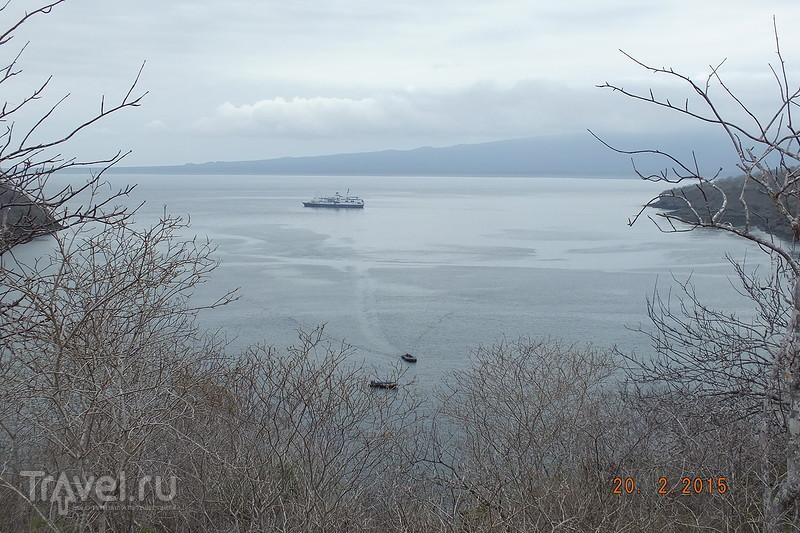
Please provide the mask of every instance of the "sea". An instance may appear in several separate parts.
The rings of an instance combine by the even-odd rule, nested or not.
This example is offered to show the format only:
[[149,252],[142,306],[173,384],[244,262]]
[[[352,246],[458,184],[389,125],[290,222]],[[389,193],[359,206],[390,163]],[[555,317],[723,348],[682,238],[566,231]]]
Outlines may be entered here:
[[[659,212],[649,207],[632,227],[628,223],[663,186],[633,178],[489,177],[158,175],[110,174],[111,185],[137,184],[129,199],[131,207],[145,201],[135,216],[136,224],[153,225],[165,212],[191,221],[185,236],[211,239],[219,265],[210,279],[195,291],[194,303],[205,304],[237,287],[241,298],[228,306],[200,313],[202,326],[225,334],[233,351],[261,342],[280,350],[299,343],[298,334],[324,324],[324,340],[333,346],[352,345],[354,361],[365,365],[376,378],[396,375],[400,355],[409,351],[419,359],[405,370],[407,378],[427,388],[472,365],[477,348],[522,338],[615,349],[645,358],[654,352],[641,328],[650,329],[646,302],[657,290],[663,295],[677,292],[679,282],[691,280],[707,305],[746,315],[752,312],[747,300],[734,291],[736,276],[726,256],[766,270],[770,264],[763,251],[733,236],[704,230],[666,234],[650,219]],[[364,198],[364,210],[304,208],[301,201],[337,192]]]

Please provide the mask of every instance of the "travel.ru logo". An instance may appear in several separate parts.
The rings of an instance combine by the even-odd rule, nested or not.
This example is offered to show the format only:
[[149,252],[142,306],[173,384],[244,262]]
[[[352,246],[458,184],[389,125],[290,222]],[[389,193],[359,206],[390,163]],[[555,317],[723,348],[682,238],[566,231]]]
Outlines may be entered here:
[[28,496],[31,502],[53,503],[58,505],[58,513],[63,516],[68,513],[71,507],[118,508],[150,508],[163,507],[165,503],[172,502],[177,493],[177,478],[173,474],[165,480],[162,476],[144,476],[128,481],[125,472],[120,472],[116,477],[107,475],[96,477],[92,475],[68,475],[65,471],[57,475],[48,474],[43,471],[21,471],[19,475],[29,478],[29,487]]

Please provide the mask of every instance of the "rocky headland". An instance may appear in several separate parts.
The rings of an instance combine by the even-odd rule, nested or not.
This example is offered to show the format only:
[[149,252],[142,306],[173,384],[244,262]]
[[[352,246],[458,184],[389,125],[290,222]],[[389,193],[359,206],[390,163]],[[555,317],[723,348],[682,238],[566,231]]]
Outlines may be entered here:
[[0,182],[0,253],[16,245],[24,243],[40,236],[50,234],[62,227],[53,216],[27,196],[5,183]]
[[[746,204],[750,215],[749,224],[777,237],[790,240],[797,238],[786,220],[778,211],[772,199],[763,188],[751,181],[745,187],[745,176],[714,180],[714,184],[719,190],[707,184],[695,184],[663,191],[661,198],[649,205],[656,208],[662,209],[686,221],[710,222],[712,216],[717,213],[723,203],[723,192],[727,200],[727,205],[724,213],[720,219],[721,223],[728,223],[735,227],[744,227],[748,221],[742,198]],[[786,206],[794,213],[799,212],[796,197],[793,205]],[[695,207],[697,215],[690,209],[689,204]]]

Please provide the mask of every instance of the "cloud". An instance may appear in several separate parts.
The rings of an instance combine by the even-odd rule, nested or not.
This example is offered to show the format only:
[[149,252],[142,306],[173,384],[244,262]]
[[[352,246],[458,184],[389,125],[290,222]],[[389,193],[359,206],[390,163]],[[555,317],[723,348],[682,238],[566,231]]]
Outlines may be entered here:
[[330,97],[315,97],[311,98],[295,97],[288,100],[282,97],[275,98],[237,106],[229,102],[220,105],[211,117],[201,119],[195,125],[196,131],[207,134],[262,135],[271,136],[276,135],[309,138],[323,138],[335,135],[345,130],[350,133],[375,131],[388,121],[385,103],[372,98],[357,99]]
[[[143,60],[148,61],[138,87],[151,93],[133,115],[113,119],[116,132],[131,124],[129,137],[114,141],[135,148],[142,159],[177,162],[202,158],[231,159],[261,157],[267,149],[276,156],[452,144],[595,130],[632,131],[675,129],[673,118],[656,117],[655,111],[593,86],[608,79],[627,88],[656,86],[660,94],[672,95],[618,52],[620,48],[649,63],[674,68],[702,81],[709,66],[727,57],[725,80],[745,87],[749,102],[773,97],[766,62],[774,58],[772,16],[777,14],[783,48],[786,52],[800,48],[800,33],[788,31],[800,18],[800,4],[795,0],[767,0],[755,6],[750,0],[715,0],[703,3],[680,0],[663,5],[630,0],[549,3],[508,0],[492,3],[410,1],[385,3],[356,0],[278,2],[273,0],[140,1],[133,6],[98,0],[70,1],[24,25],[5,51],[13,54],[29,39],[23,59],[26,83],[55,76],[48,94],[72,94],[70,108],[94,110],[103,93],[107,102],[126,93]],[[84,142],[88,150],[108,141],[104,135],[88,132],[75,142]],[[28,8],[25,2],[12,2],[4,13],[8,21]],[[58,119],[68,126],[73,118],[62,109]]]
[[144,127],[145,132],[152,133],[164,132],[168,130],[167,126],[165,122],[159,119],[155,119],[145,124]]
[[379,94],[363,98],[349,98],[325,96],[263,99],[254,103],[237,105],[227,102],[217,107],[211,114],[196,121],[191,128],[196,134],[217,136],[228,135],[277,137],[301,139],[324,139],[340,137],[413,135],[427,140],[438,137],[463,138],[503,138],[566,132],[580,126],[596,106],[596,89],[576,90],[556,83],[528,80],[505,86],[488,82],[473,84],[460,90],[446,91],[423,90],[412,88]]

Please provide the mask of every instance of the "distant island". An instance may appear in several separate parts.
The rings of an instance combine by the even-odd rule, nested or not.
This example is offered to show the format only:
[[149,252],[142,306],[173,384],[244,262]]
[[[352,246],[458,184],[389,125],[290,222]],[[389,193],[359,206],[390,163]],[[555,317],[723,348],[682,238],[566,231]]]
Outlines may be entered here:
[[[298,157],[291,157],[246,161],[223,161],[164,166],[116,166],[106,172],[122,174],[203,175],[210,176],[233,175],[295,175],[410,176],[615,177],[636,177],[631,157],[610,149],[587,132],[583,135],[538,137],[444,147],[422,147],[413,149]],[[735,154],[722,143],[712,143],[708,135],[662,135],[615,136],[604,140],[616,147],[627,150],[656,149],[687,159],[694,156],[713,174],[721,168],[729,168],[735,172]],[[0,185],[0,209],[7,231],[14,231],[16,239],[26,240],[59,228],[45,212],[7,187]],[[637,170],[648,168],[655,172],[665,164],[665,159],[645,155],[636,157]],[[766,230],[780,235],[787,232],[774,217],[760,223]],[[682,206],[674,201],[662,200],[655,207],[678,211]],[[86,173],[89,169],[82,165],[62,171]],[[736,224],[740,215],[731,210],[730,221]],[[34,222],[35,230],[29,227]]]
[[[408,150],[395,150],[300,157],[290,157],[245,161],[222,161],[166,166],[113,167],[111,171],[117,173],[213,175],[346,175],[375,176],[391,175],[436,176],[634,176],[630,157],[611,150],[588,133],[580,135],[538,137],[444,147],[424,147]],[[717,169],[731,156],[723,145],[710,144],[707,136],[686,136],[650,135],[608,139],[617,146],[627,149],[657,148],[686,156],[693,150],[702,155],[701,159]],[[657,166],[662,161],[651,161]]]

